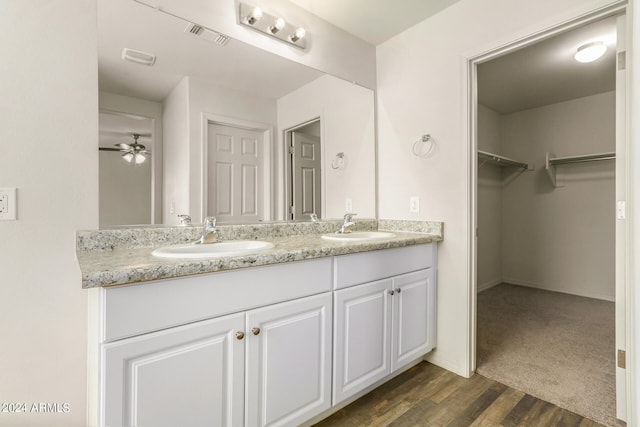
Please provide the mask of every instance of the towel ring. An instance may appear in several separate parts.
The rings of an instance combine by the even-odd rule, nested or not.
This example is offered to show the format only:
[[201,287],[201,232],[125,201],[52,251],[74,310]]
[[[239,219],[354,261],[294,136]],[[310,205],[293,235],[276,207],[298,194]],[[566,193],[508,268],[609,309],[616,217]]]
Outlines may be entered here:
[[429,134],[425,134],[419,138],[414,141],[412,149],[413,154],[418,157],[425,158],[429,156],[433,150],[435,146],[435,141]]
[[346,167],[347,160],[345,156],[344,152],[339,152],[331,163],[332,169],[337,170],[344,170]]

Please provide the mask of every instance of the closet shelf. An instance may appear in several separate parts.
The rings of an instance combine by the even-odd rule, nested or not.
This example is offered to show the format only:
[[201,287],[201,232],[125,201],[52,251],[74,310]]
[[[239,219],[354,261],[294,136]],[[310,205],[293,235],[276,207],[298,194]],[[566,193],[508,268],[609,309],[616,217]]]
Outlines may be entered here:
[[559,165],[579,163],[606,160],[615,160],[617,156],[613,152],[571,156],[561,157],[555,157],[555,153],[547,152],[545,156],[545,168],[552,184],[555,187],[563,186],[557,182],[555,166]]
[[511,166],[512,167],[516,167],[527,170],[532,170],[528,164],[523,162],[518,161],[510,158],[484,151],[478,150],[478,158],[495,165],[503,167]]

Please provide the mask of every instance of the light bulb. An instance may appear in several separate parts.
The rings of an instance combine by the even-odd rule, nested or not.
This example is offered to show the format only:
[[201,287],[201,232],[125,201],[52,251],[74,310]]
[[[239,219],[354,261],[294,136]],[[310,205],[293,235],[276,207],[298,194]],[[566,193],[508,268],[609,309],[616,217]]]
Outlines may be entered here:
[[135,163],[137,164],[141,164],[145,162],[146,158],[143,154],[139,153],[136,153],[134,157],[135,159]]
[[269,27],[269,31],[273,34],[275,34],[281,30],[285,27],[285,23],[284,19],[280,18],[277,18],[274,24],[275,25],[273,25]]
[[582,63],[586,63],[594,61],[603,56],[607,48],[604,43],[600,41],[589,43],[583,45],[579,47],[574,57],[577,61]]
[[256,22],[261,19],[263,15],[263,10],[259,7],[255,7],[247,19],[248,24],[252,25]]
[[128,152],[124,154],[123,153],[122,157],[125,161],[130,162],[133,160],[134,156],[131,152]]
[[306,31],[304,28],[300,27],[298,28],[297,28],[294,34],[290,35],[290,40],[295,43],[296,42],[300,39],[305,37],[306,33]]

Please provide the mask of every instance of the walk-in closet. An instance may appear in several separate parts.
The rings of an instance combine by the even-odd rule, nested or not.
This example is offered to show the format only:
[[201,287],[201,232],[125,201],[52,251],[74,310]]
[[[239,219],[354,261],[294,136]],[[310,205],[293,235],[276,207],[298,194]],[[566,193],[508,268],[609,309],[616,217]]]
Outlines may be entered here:
[[[621,103],[617,70],[616,36],[620,26],[620,17],[613,16],[553,36],[478,65],[477,74],[478,99],[477,112],[477,372],[539,398],[606,425],[616,426],[616,330],[616,125],[616,110]],[[578,62],[573,55],[583,45],[596,42],[606,48],[604,56],[592,62]]]

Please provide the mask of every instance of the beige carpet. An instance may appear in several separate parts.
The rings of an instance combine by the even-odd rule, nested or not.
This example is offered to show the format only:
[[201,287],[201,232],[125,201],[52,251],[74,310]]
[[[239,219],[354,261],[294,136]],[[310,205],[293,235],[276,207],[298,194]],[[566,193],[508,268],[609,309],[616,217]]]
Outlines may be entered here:
[[615,418],[615,366],[614,303],[610,302],[506,284],[501,284],[478,294],[477,361],[477,372],[485,376],[608,426],[620,426]]

